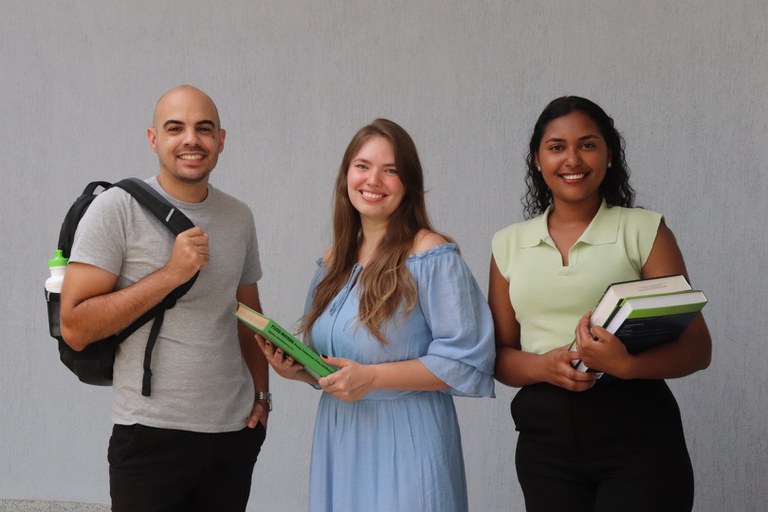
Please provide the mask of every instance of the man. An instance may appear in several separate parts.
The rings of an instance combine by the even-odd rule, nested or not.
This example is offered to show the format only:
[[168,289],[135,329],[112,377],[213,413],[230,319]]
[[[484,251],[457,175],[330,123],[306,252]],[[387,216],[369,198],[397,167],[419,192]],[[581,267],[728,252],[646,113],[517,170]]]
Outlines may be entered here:
[[166,314],[152,357],[152,396],[141,396],[144,351],[151,321],[119,345],[114,366],[113,430],[108,452],[113,511],[193,510],[208,511],[244,510],[248,500],[253,467],[265,436],[269,404],[267,364],[250,331],[233,318],[236,300],[260,311],[257,283],[261,273],[253,214],[246,205],[210,185],[208,180],[224,147],[225,131],[221,128],[217,108],[206,94],[191,86],[179,86],[165,93],[156,104],[152,127],[146,131],[151,148],[158,154],[159,174],[146,181],[193,221],[196,226],[173,238],[167,228],[117,186],[97,196],[79,225],[63,286],[61,302],[62,333],[70,347],[81,349],[94,341],[121,331],[200,270],[196,283]]

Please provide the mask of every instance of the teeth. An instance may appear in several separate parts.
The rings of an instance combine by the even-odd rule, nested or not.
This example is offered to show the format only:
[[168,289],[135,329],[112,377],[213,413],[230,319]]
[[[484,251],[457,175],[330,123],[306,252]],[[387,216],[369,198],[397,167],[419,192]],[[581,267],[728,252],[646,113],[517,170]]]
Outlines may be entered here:
[[185,160],[201,160],[203,157],[203,155],[195,154],[196,155],[185,154],[183,155],[179,155],[179,158]]
[[580,179],[586,176],[586,173],[580,173],[578,174],[572,174],[562,175],[563,178],[567,180],[573,180]]
[[369,192],[363,191],[362,194],[363,197],[369,199],[378,199],[384,196],[382,195],[384,194],[376,194]]

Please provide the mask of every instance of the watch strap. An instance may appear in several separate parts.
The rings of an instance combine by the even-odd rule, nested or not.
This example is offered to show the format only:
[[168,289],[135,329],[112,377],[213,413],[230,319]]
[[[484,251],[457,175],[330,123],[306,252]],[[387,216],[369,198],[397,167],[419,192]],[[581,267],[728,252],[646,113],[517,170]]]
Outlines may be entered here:
[[266,401],[267,403],[268,412],[272,412],[272,396],[270,392],[256,391],[254,401]]

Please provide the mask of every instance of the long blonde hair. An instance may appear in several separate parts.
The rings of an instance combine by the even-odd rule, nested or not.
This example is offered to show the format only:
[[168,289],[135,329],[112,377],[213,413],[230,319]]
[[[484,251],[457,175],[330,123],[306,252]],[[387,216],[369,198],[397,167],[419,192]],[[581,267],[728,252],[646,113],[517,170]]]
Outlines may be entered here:
[[359,275],[360,297],[358,320],[380,343],[388,343],[382,330],[383,323],[393,316],[404,303],[406,312],[410,312],[418,301],[416,284],[406,265],[416,234],[424,228],[433,232],[425,206],[422,168],[414,142],[405,130],[397,124],[387,119],[377,119],[359,130],[351,140],[344,154],[336,180],[334,197],[333,218],[334,242],[326,262],[326,273],[315,289],[310,306],[301,323],[301,331],[308,334],[315,322],[346,283],[356,262],[362,228],[360,215],[350,201],[347,186],[347,175],[351,161],[370,138],[381,135],[393,145],[397,172],[405,190],[404,196],[400,204],[390,217],[386,233]]

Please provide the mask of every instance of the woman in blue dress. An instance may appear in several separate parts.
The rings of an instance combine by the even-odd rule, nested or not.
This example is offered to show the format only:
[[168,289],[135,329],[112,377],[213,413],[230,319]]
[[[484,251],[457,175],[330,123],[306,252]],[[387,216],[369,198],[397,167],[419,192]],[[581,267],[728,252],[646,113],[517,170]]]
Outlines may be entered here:
[[468,510],[466,486],[460,432],[452,396],[494,396],[493,366],[495,357],[492,320],[487,302],[454,243],[432,229],[425,208],[422,170],[415,146],[409,135],[396,123],[381,118],[357,131],[344,155],[336,182],[333,213],[334,243],[319,262],[317,272],[310,286],[302,328],[315,348],[340,370],[317,381],[290,359],[270,345],[261,345],[271,365],[279,375],[309,383],[323,389],[317,413],[311,461],[309,507],[312,512],[348,511],[457,512]]

